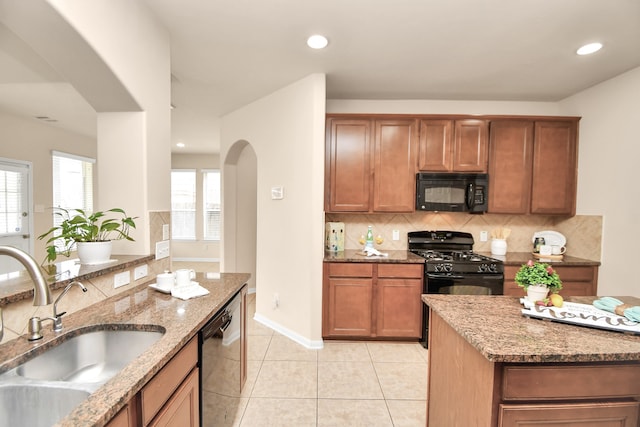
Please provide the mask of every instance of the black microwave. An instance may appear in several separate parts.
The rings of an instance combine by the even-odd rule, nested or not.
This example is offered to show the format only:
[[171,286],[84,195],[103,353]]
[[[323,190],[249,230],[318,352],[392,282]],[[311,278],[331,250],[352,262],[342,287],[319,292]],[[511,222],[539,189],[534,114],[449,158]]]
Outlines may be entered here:
[[487,211],[488,199],[488,174],[456,173],[417,173],[416,178],[416,209],[424,211],[440,211],[482,213]]

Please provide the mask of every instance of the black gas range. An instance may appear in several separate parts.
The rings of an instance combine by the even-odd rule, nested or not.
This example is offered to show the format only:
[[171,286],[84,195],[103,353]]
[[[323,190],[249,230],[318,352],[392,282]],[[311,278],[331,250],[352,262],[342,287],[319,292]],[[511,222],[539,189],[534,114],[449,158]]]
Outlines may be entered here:
[[[417,231],[408,233],[408,250],[424,258],[425,262],[423,289],[424,293],[454,294],[461,295],[503,295],[504,265],[501,260],[489,257],[473,252],[474,239],[470,233],[451,231]],[[424,321],[422,344],[427,346],[428,330],[428,311],[425,306],[423,315]]]

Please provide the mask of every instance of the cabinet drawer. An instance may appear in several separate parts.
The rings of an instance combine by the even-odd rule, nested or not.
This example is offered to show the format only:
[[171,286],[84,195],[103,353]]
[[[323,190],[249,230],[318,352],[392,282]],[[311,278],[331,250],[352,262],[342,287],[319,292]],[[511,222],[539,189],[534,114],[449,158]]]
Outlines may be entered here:
[[640,402],[632,401],[630,402],[584,403],[573,404],[569,403],[559,404],[522,404],[518,405],[510,404],[506,405],[502,404],[499,409],[499,427],[531,426],[583,427],[589,426],[594,427],[637,427]]
[[590,266],[578,267],[569,267],[555,266],[555,268],[562,281],[571,281],[575,282],[582,281],[586,281],[591,282],[594,277],[594,268]]
[[147,425],[179,386],[185,378],[197,364],[198,356],[198,340],[195,336],[179,353],[175,355],[155,377],[142,389],[141,394],[142,419],[143,425]]
[[378,277],[391,278],[417,278],[422,279],[423,275],[423,264],[389,264],[379,263],[378,266]]
[[372,277],[374,264],[370,263],[329,263],[329,276],[334,277]]
[[640,397],[640,364],[612,364],[610,365],[585,365],[563,366],[557,365],[525,366],[521,365],[504,367],[503,374],[503,400],[550,400],[549,396],[554,396],[552,400],[574,399],[604,399],[632,397],[636,398]]

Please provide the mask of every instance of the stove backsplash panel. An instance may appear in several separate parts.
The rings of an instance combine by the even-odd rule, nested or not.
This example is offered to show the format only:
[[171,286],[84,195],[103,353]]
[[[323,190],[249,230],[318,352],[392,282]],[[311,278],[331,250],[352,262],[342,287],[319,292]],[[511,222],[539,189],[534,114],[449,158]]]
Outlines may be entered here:
[[[325,222],[344,222],[346,231],[345,242],[345,249],[361,249],[358,241],[362,235],[366,235],[368,225],[373,225],[374,236],[381,236],[384,243],[374,245],[378,250],[407,250],[407,233],[411,231],[428,230],[452,230],[472,233],[475,241],[474,250],[478,252],[490,252],[490,238],[485,242],[480,242],[480,231],[486,231],[490,234],[494,228],[511,228],[511,234],[507,240],[508,252],[530,252],[532,248],[531,238],[536,231],[553,230],[562,233],[567,239],[567,254],[573,256],[596,261],[601,261],[602,216],[580,215],[569,218],[563,218],[548,216],[483,214],[485,215],[473,215],[465,213],[444,212],[432,213],[417,212],[410,214],[325,214]],[[399,230],[401,238],[397,241],[392,241],[393,230]]]

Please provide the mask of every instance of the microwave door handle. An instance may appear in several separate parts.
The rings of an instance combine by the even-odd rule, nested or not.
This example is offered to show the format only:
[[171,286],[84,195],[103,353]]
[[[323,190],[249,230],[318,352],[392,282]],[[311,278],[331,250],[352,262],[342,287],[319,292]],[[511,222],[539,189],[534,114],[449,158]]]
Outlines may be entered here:
[[466,201],[466,205],[468,210],[472,210],[475,204],[474,202],[475,198],[475,194],[474,185],[473,183],[469,183],[467,186]]

